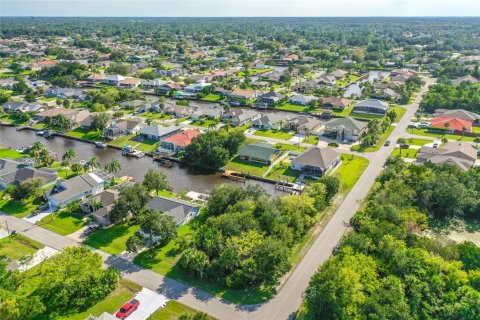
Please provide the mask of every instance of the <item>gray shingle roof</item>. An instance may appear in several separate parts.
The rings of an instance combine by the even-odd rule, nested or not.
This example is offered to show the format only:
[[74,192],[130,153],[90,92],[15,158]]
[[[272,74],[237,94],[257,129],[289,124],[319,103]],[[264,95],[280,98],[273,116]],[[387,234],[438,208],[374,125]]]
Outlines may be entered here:
[[278,149],[274,148],[269,144],[260,142],[261,143],[251,144],[244,144],[237,154],[240,156],[245,156],[245,157],[261,159],[267,161],[269,161],[272,156],[279,151]]
[[330,148],[323,148],[313,147],[297,157],[292,162],[292,164],[299,164],[303,166],[307,166],[316,167],[322,169],[322,170],[328,168],[336,160],[339,155],[334,149]]
[[201,206],[194,204],[176,199],[169,198],[161,196],[158,196],[151,199],[147,205],[149,209],[157,211],[172,216],[177,224],[182,222],[187,216],[189,212],[198,212]]

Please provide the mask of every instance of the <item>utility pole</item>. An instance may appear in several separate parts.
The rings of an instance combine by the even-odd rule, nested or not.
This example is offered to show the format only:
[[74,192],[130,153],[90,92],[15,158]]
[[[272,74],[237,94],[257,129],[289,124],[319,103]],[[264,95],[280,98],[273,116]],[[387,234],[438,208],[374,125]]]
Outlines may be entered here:
[[5,221],[7,230],[7,234],[10,235],[9,227],[8,226],[8,222],[6,218],[5,217]]

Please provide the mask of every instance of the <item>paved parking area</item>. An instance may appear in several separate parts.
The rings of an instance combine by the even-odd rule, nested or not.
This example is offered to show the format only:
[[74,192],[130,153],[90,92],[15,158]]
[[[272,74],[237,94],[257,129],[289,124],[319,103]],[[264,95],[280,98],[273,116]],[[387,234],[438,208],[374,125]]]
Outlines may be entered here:
[[127,319],[130,320],[147,320],[149,316],[153,314],[156,310],[160,308],[164,308],[166,303],[169,299],[162,295],[156,292],[146,288],[143,288],[141,292],[138,293],[134,298],[140,302],[139,308],[130,315]]

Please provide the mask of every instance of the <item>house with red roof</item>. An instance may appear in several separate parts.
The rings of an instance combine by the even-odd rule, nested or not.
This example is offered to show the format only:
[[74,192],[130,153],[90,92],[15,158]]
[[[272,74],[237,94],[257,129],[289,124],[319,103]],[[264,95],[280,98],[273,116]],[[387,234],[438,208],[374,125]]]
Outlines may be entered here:
[[200,132],[191,129],[187,129],[187,130],[180,132],[163,139],[162,144],[162,148],[165,149],[170,150],[174,152],[178,152],[184,150],[187,146],[191,144],[192,140],[200,135]]
[[436,117],[438,118],[433,118],[430,122],[430,127],[434,128],[443,129],[444,129],[452,133],[456,131],[463,132],[472,132],[472,121],[451,117],[446,118],[440,117]]

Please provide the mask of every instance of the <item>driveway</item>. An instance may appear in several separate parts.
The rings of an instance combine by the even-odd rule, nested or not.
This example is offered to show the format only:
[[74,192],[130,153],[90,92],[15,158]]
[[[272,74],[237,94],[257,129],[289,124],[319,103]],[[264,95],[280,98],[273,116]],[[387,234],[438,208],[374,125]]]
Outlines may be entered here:
[[137,310],[132,313],[127,319],[130,320],[145,320],[149,318],[156,310],[160,308],[164,308],[167,301],[170,301],[166,297],[151,290],[143,287],[142,291],[137,294],[134,299],[139,300],[140,304]]

